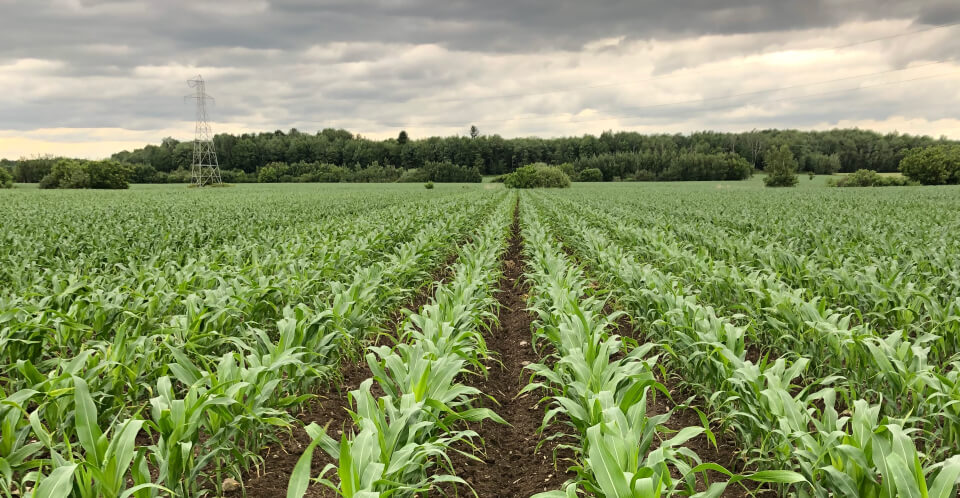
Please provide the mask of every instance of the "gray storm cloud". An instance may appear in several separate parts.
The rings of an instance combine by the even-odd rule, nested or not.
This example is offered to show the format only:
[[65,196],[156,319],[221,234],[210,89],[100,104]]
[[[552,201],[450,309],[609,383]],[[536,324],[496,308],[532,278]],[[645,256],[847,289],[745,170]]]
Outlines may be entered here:
[[12,136],[53,138],[48,129],[111,129],[163,133],[178,129],[191,115],[181,100],[185,78],[202,71],[218,101],[212,113],[223,131],[342,126],[369,136],[392,136],[400,126],[422,133],[457,133],[475,121],[489,133],[565,135],[620,128],[668,132],[751,127],[820,127],[844,124],[891,127],[903,122],[904,132],[960,134],[948,110],[960,100],[959,37],[960,5],[957,1],[817,0],[606,1],[542,0],[437,1],[415,0],[343,1],[50,1],[0,1],[0,141]]

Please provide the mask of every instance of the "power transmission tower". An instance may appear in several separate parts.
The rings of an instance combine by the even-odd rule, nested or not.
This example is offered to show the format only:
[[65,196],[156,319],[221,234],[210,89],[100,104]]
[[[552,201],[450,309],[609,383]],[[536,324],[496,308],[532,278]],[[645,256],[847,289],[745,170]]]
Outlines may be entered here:
[[198,187],[202,187],[206,185],[218,185],[222,183],[211,127],[207,120],[206,101],[214,99],[206,94],[204,80],[198,74],[194,79],[188,80],[188,86],[195,89],[195,93],[184,98],[196,100],[196,123],[193,156],[191,168],[192,184]]

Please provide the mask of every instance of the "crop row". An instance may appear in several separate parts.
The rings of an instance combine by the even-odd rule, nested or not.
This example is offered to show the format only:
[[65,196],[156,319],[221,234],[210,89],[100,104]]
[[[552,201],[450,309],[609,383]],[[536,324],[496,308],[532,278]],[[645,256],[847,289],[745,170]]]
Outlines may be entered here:
[[463,198],[453,198],[432,208],[412,203],[406,207],[408,218],[437,220],[354,263],[361,267],[345,274],[342,281],[315,278],[316,300],[300,303],[300,294],[279,297],[277,306],[262,306],[257,298],[287,289],[263,289],[255,282],[233,283],[186,296],[183,313],[166,316],[148,302],[139,307],[106,306],[111,298],[129,306],[129,287],[110,290],[87,285],[93,298],[75,299],[63,310],[41,302],[0,313],[0,351],[6,359],[0,414],[0,490],[7,496],[25,496],[30,489],[35,496],[156,496],[164,491],[194,497],[219,486],[223,475],[237,476],[259,460],[259,450],[274,438],[275,429],[290,426],[290,411],[309,399],[309,393],[334,376],[340,359],[377,328],[389,311],[448,254],[451,245],[468,233],[497,204],[495,198],[476,205]]
[[[619,223],[624,231],[650,242],[637,247],[646,251],[647,259],[659,265],[678,264],[672,252],[661,255],[659,246],[689,252],[705,264],[726,264],[745,274],[775,279],[793,290],[800,299],[826,301],[831,307],[849,307],[859,321],[867,321],[883,333],[903,328],[918,337],[929,331],[943,335],[940,329],[952,327],[956,334],[960,323],[960,269],[954,256],[960,252],[960,244],[947,235],[952,231],[948,220],[941,220],[941,228],[924,221],[925,230],[915,230],[903,223],[892,223],[884,216],[863,216],[854,227],[824,220],[824,224],[797,229],[797,219],[774,230],[765,224],[751,222],[748,229],[739,230],[728,227],[737,216],[729,215],[734,206],[726,206],[722,209],[703,206],[691,212],[656,205],[650,201],[644,202],[642,211],[628,199],[624,204],[599,201],[582,194],[566,196],[566,201],[577,206],[594,208]],[[795,205],[758,202],[772,210],[801,211]],[[897,213],[903,216],[917,216],[918,209],[906,204]],[[873,240],[878,232],[888,232],[883,245]]]
[[339,442],[328,436],[326,429],[314,424],[307,427],[314,440],[299,460],[291,478],[287,496],[293,498],[302,497],[310,481],[312,455],[318,445],[336,461],[320,471],[313,479],[344,497],[369,497],[426,492],[443,483],[467,484],[454,475],[450,456],[454,451],[475,459],[459,447],[476,448],[479,438],[476,432],[462,427],[465,422],[506,422],[489,409],[473,407],[481,391],[462,383],[466,375],[487,374],[484,362],[490,360],[482,333],[496,317],[494,313],[497,303],[493,293],[500,274],[498,263],[505,242],[509,203],[504,202],[490,219],[460,250],[449,281],[438,284],[431,301],[405,320],[392,346],[370,346],[365,358],[373,376],[349,393],[353,426],[343,431]]
[[[586,238],[602,245],[608,244],[607,235],[623,248],[625,256],[653,264],[696,294],[698,302],[718,307],[721,312],[733,313],[734,322],[744,323],[750,342],[763,346],[762,350],[776,354],[794,353],[819,360],[808,369],[806,376],[825,378],[832,377],[860,397],[887,400],[882,406],[884,414],[892,416],[914,415],[928,432],[941,434],[929,441],[949,447],[960,443],[960,419],[955,406],[960,400],[960,389],[953,371],[960,362],[957,352],[960,341],[960,319],[944,318],[932,331],[918,338],[905,329],[882,334],[869,323],[859,322],[856,315],[845,309],[831,309],[824,299],[807,300],[796,290],[779,281],[776,275],[756,272],[747,275],[734,266],[701,258],[693,252],[657,241],[649,232],[618,226],[609,215],[589,209],[580,209],[576,218],[568,221],[590,236]],[[566,205],[562,211],[569,212],[574,208]]]
[[698,301],[697,293],[687,288],[682,279],[642,262],[597,230],[591,228],[565,209],[559,210],[549,198],[536,199],[554,233],[565,234],[563,238],[592,269],[596,277],[611,288],[620,306],[625,306],[647,336],[668,346],[670,367],[701,395],[701,399],[722,430],[734,433],[749,457],[749,464],[771,469],[785,469],[799,471],[810,484],[793,491],[802,496],[951,496],[960,470],[960,458],[945,448],[946,459],[941,461],[916,451],[913,440],[951,436],[948,427],[938,434],[912,427],[915,423],[925,428],[926,423],[938,425],[936,419],[917,422],[908,413],[901,418],[881,416],[881,404],[859,399],[856,392],[845,388],[840,377],[821,379],[804,375],[813,359],[793,352],[779,358],[747,359],[750,338],[745,328]]
[[[603,315],[604,300],[588,295],[589,285],[581,270],[573,264],[550,237],[534,211],[526,208],[523,223],[524,251],[528,267],[526,278],[531,283],[530,304],[539,317],[535,327],[534,343],[548,345],[552,351],[542,362],[528,366],[536,382],[530,383],[523,391],[543,389],[550,393],[542,428],[560,419],[572,434],[562,431],[546,436],[552,439],[574,439],[566,447],[574,450],[578,461],[573,465],[578,477],[564,486],[565,490],[542,493],[537,497],[574,497],[581,491],[604,497],[720,496],[728,486],[746,480],[765,482],[796,482],[804,479],[793,472],[767,471],[740,477],[713,463],[704,463],[686,443],[703,433],[716,445],[709,428],[694,426],[670,430],[665,427],[673,411],[653,415],[649,413],[658,391],[670,395],[654,374],[658,359],[652,352],[660,346],[653,343],[641,345],[610,332],[610,326],[619,314]],[[708,470],[727,474],[728,482],[710,482]],[[706,488],[698,493],[698,486]]]

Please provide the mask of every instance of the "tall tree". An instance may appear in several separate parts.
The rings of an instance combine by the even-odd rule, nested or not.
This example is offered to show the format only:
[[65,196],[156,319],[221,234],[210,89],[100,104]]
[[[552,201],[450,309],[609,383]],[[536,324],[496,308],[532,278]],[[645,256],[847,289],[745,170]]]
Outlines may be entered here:
[[476,139],[480,136],[480,132],[478,128],[474,125],[471,125],[470,130],[470,136],[472,139]]
[[399,134],[397,139],[397,143],[402,146],[408,143],[409,139],[407,132],[405,130],[401,130]]
[[764,156],[767,176],[764,180],[767,187],[792,187],[796,185],[798,181],[796,173],[798,165],[796,159],[787,144],[769,149]]

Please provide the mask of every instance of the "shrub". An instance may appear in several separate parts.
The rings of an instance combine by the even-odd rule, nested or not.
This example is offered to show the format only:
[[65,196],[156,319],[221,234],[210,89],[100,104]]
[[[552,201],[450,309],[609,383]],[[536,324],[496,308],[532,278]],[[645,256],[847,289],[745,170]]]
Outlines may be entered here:
[[190,171],[182,168],[178,168],[166,174],[166,178],[168,183],[192,183],[192,175]]
[[431,181],[429,181],[424,184],[424,187],[429,190],[430,189],[434,189],[434,183]]
[[103,189],[124,189],[129,188],[129,178],[134,170],[131,165],[109,160],[107,161],[91,161],[85,163],[87,175],[89,179],[89,184],[82,188]]
[[54,164],[63,158],[55,158],[51,156],[44,156],[31,159],[21,158],[17,160],[13,170],[14,181],[18,183],[38,183],[51,172]]
[[656,180],[656,175],[650,171],[643,169],[639,169],[633,176],[633,181],[646,182],[651,182]]
[[258,172],[258,181],[262,183],[277,183],[282,181],[283,177],[287,174],[289,167],[286,163],[278,162],[271,162],[261,168]]
[[803,157],[801,170],[820,175],[832,175],[839,171],[841,166],[841,162],[838,154],[827,155],[820,153],[812,153]]
[[579,173],[578,180],[582,182],[603,182],[603,174],[600,169],[596,168],[589,168],[584,170]]
[[397,181],[401,183],[419,183],[429,181],[429,176],[427,172],[421,168],[412,168],[403,172]]
[[[580,180],[575,168],[572,163],[563,163],[557,166],[562,171],[573,181],[587,181],[585,180]],[[602,180],[597,181],[603,181]]]
[[578,159],[574,164],[576,170],[581,172],[591,168],[601,170],[603,181],[613,181],[617,178],[645,181],[658,179],[668,181],[725,180],[742,180],[750,177],[753,172],[752,166],[739,155],[727,152],[713,153],[667,151],[663,152],[646,151],[642,152],[624,152],[612,154],[602,154]]
[[138,163],[131,165],[131,174],[128,180],[132,183],[164,183],[162,182],[158,181],[158,172],[153,166],[149,164]]
[[8,172],[6,168],[0,166],[0,188],[4,188],[7,189],[12,188],[13,184],[13,179],[12,175]]
[[348,181],[366,183],[379,183],[396,182],[402,174],[402,170],[397,168],[392,165],[386,165],[382,166],[376,161],[367,167],[358,169],[348,176]]
[[765,185],[769,187],[792,187],[796,185],[798,181],[796,174],[797,168],[797,162],[794,157],[788,146],[783,145],[778,148],[774,147],[770,149],[765,153],[764,158],[766,165],[765,169],[767,176],[764,180]]
[[224,183],[257,183],[257,175],[254,173],[247,173],[239,169],[226,169],[221,171],[221,178]]
[[861,169],[838,180],[829,182],[832,186],[841,187],[872,187],[895,186],[905,186],[910,184],[907,178],[896,176],[883,176],[872,170]]
[[912,149],[900,162],[899,169],[907,178],[925,185],[932,185],[955,184],[960,183],[960,146],[953,146],[941,145],[922,149]]
[[49,173],[40,182],[39,186],[46,189],[55,188],[65,189],[78,188],[107,189],[124,189],[129,188],[128,180],[133,173],[133,166],[115,161],[90,161],[63,159],[56,162]]
[[691,152],[679,154],[672,159],[668,168],[660,174],[660,179],[670,181],[695,181],[718,180],[742,180],[750,177],[752,173],[752,167],[747,161],[738,155],[730,153],[721,153],[711,154]]
[[535,163],[518,168],[516,171],[505,176],[504,182],[506,187],[511,188],[566,188],[570,186],[570,178],[558,168],[541,163]]
[[482,176],[478,168],[458,165],[454,164],[450,161],[440,162],[427,161],[423,167],[424,172],[428,180],[439,183],[482,183]]

